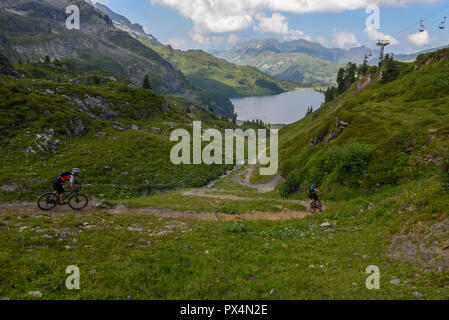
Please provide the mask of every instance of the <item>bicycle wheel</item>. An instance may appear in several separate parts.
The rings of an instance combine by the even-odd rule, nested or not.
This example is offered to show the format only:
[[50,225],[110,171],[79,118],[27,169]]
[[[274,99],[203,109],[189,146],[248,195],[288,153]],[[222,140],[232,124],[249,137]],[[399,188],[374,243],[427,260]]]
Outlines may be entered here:
[[322,206],[322,205],[321,201],[318,201],[318,208],[321,213],[323,211]]
[[68,203],[71,208],[78,211],[84,209],[88,204],[88,199],[85,195],[81,194],[75,194],[69,198]]
[[310,207],[310,211],[311,213],[315,213],[315,208],[316,210],[315,205],[315,204],[312,200]]
[[46,193],[41,196],[38,201],[37,204],[40,209],[45,211],[49,211],[56,207],[58,202],[57,197],[58,196],[53,193]]

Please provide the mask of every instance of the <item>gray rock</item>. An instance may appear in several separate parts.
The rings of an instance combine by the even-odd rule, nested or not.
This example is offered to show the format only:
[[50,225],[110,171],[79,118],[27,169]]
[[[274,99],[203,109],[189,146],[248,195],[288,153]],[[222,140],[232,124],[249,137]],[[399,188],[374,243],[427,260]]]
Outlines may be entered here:
[[17,184],[13,183],[9,184],[8,184],[0,186],[0,190],[2,191],[9,192],[14,192],[18,190],[19,186]]
[[412,292],[412,295],[418,298],[422,298],[423,296],[421,293],[417,292]]
[[99,138],[101,138],[105,136],[105,133],[101,132],[96,132],[94,135]]
[[88,272],[91,274],[96,274],[99,272],[95,269],[91,270]]
[[392,279],[394,280],[390,281],[391,284],[396,285],[400,285],[401,281],[398,279]]
[[42,298],[43,296],[43,294],[39,291],[30,291],[29,294],[30,297]]
[[274,287],[273,289],[270,290],[269,295],[274,295],[275,291]]

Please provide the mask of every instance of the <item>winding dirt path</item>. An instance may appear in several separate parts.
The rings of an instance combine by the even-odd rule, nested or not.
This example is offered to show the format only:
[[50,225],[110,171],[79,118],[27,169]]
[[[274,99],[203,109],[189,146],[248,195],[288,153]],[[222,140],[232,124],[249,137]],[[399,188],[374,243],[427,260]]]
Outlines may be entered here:
[[251,184],[250,180],[253,173],[257,168],[256,166],[249,166],[246,170],[245,176],[245,180],[240,182],[242,185],[251,188],[255,189],[260,193],[268,193],[274,191],[277,186],[281,183],[283,179],[279,173],[275,176],[274,176],[272,180],[267,183],[263,184]]
[[[133,209],[128,208],[123,205],[118,205],[112,209],[107,210],[95,208],[95,203],[92,203],[84,210],[79,214],[86,213],[108,212],[112,214],[123,215],[142,215],[153,216],[170,219],[208,221],[234,221],[257,220],[263,220],[274,221],[296,219],[302,219],[311,214],[307,211],[285,210],[281,212],[272,213],[270,212],[250,212],[243,214],[230,214],[209,212],[177,211],[179,210],[147,208]],[[212,184],[203,188],[188,190],[181,193],[183,196],[187,196],[207,198],[223,200],[248,201],[254,201],[267,200],[300,204],[307,208],[309,205],[308,201],[276,199],[270,199],[263,196],[263,195],[272,191],[283,181],[280,175],[275,176],[272,180],[265,184],[254,185],[250,183],[250,177],[257,166],[249,166],[246,170],[244,179],[238,176],[236,178],[241,185],[251,188],[260,193],[260,197],[246,197],[239,195],[231,195],[232,191],[228,190],[214,189]],[[0,216],[12,213],[16,213],[38,215],[43,213],[37,207],[35,203],[26,203],[22,204],[18,204],[0,205]],[[68,207],[58,207],[51,211],[52,214],[60,214],[74,212]],[[231,174],[234,170],[227,173]],[[221,179],[225,178],[226,176],[221,177]]]

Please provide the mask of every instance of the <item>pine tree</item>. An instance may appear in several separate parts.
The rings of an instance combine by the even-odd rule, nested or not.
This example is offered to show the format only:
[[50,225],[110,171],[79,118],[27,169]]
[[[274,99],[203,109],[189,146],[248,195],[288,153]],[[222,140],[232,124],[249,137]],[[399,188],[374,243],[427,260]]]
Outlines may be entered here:
[[364,61],[362,65],[360,66],[358,71],[359,75],[365,75],[368,71],[368,57],[369,56],[365,55]]
[[48,64],[51,62],[50,59],[51,58],[47,55],[45,58],[45,63]]
[[381,82],[384,83],[390,82],[396,79],[399,75],[400,74],[399,65],[391,56],[387,55],[383,61],[382,63],[383,67],[383,71],[382,78]]
[[145,75],[142,86],[145,89],[151,89],[151,87],[149,77],[148,75]]
[[345,70],[344,68],[340,68],[337,75],[337,84],[338,94],[339,94],[343,93],[346,89],[345,88]]

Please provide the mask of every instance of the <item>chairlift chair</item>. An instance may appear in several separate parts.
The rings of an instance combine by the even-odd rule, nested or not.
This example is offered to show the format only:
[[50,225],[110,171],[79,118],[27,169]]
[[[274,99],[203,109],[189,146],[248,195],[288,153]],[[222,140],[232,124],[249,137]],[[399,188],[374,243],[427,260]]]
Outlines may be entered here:
[[443,29],[445,29],[446,17],[446,15],[443,20],[440,24],[439,29],[445,30]]
[[423,19],[422,21],[421,19],[419,32],[424,32],[425,31],[425,27],[423,23]]

